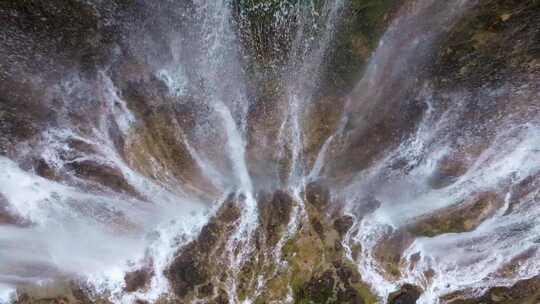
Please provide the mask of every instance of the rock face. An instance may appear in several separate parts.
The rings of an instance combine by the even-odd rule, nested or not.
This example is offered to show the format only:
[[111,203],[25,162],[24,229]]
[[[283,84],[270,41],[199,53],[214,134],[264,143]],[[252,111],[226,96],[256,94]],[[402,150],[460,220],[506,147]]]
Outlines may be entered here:
[[40,286],[24,286],[19,289],[17,293],[17,297],[14,303],[19,304],[32,304],[36,303],[49,304],[57,304],[61,303],[65,304],[69,303],[90,304],[112,304],[111,302],[105,299],[101,299],[91,296],[92,292],[86,288],[82,286],[84,284],[73,282],[55,282],[57,283],[47,284]]
[[272,250],[282,236],[291,217],[291,211],[294,202],[288,193],[278,190],[271,195],[263,193],[258,200],[259,219],[263,233],[259,234],[261,237],[264,233],[266,240],[265,246],[266,250]]
[[[122,293],[134,298],[150,289],[153,277],[164,275],[172,290],[158,299],[156,304],[183,303],[235,304],[247,301],[256,304],[373,304],[382,302],[368,280],[375,275],[386,281],[403,285],[388,296],[388,304],[414,304],[428,288],[435,270],[425,268],[414,285],[406,283],[416,277],[406,273],[405,252],[418,240],[439,240],[451,234],[471,234],[494,215],[515,216],[515,211],[537,204],[540,174],[536,172],[514,184],[530,171],[516,170],[509,175],[468,191],[486,178],[484,173],[470,178],[469,173],[496,158],[489,153],[508,144],[497,142],[500,128],[536,125],[539,115],[538,97],[540,78],[540,0],[472,0],[463,15],[444,23],[444,9],[457,1],[347,0],[337,11],[336,25],[325,26],[324,11],[339,1],[313,1],[303,8],[304,1],[282,0],[225,0],[231,9],[231,27],[240,67],[232,72],[207,63],[206,53],[196,57],[205,46],[224,56],[230,51],[218,42],[222,31],[206,33],[196,16],[221,1],[174,1],[66,0],[62,1],[1,1],[0,11],[0,156],[14,160],[25,171],[60,186],[87,194],[147,204],[156,192],[142,193],[150,183],[175,199],[177,193],[207,202],[218,202],[233,189],[221,205],[207,207],[211,215],[206,224],[175,252],[165,270],[157,272],[150,266],[124,274]],[[406,211],[417,193],[460,197],[454,204],[411,219],[401,225],[387,225],[377,231],[377,242],[363,249],[354,237],[366,220],[385,218],[385,213],[373,215],[380,207],[392,214],[393,200]],[[540,278],[536,276],[507,286],[489,288],[482,296],[472,298],[473,290],[456,291],[440,298],[447,304],[540,304]],[[21,286],[16,304],[89,303],[109,304],[108,294],[96,295],[79,281],[53,286]],[[426,14],[404,23],[411,28],[393,28],[388,38],[398,38],[386,60],[376,61],[374,51],[385,46],[381,38],[399,12],[414,12],[426,5]],[[16,214],[0,192],[0,228],[26,230],[34,225]],[[535,258],[537,246],[509,261],[497,276],[512,276],[521,260]],[[245,81],[247,106],[236,105],[235,88]],[[315,176],[308,174],[322,155],[326,159]],[[532,139],[532,144],[517,149],[521,154],[536,150],[538,143]],[[163,72],[186,59],[185,71]],[[77,136],[58,139],[68,124]],[[487,173],[494,175],[512,164],[504,162]],[[392,191],[379,191],[379,185],[402,190],[403,198]],[[245,146],[230,144],[234,136],[245,137]],[[446,25],[437,37],[429,37],[434,26]],[[213,106],[225,99],[230,114]],[[321,37],[326,37],[330,50],[319,50]],[[287,128],[297,123],[301,134],[287,133]],[[290,176],[294,168],[305,175],[298,181]],[[424,256],[417,252],[408,262],[419,263]],[[406,180],[402,189],[387,181]],[[304,98],[302,107],[295,109],[295,98]],[[241,75],[230,82],[226,79],[233,72]],[[225,129],[231,121],[238,134]],[[244,173],[253,185],[239,181]],[[372,274],[362,273],[367,266],[376,269]],[[210,20],[221,29],[223,20]],[[190,79],[189,85],[179,85],[183,78]],[[531,161],[518,154],[519,163]],[[132,180],[144,180],[139,188]],[[199,68],[210,75],[197,75]],[[459,108],[458,119],[450,119]]]
[[391,304],[414,304],[420,296],[422,294],[422,290],[419,288],[415,286],[408,284],[401,286],[400,290],[390,295],[388,303]]
[[[332,204],[328,189],[320,183],[309,187],[306,191],[307,201],[306,207],[307,218],[301,220],[298,231],[291,235],[286,235],[292,208],[298,204],[288,193],[278,190],[272,194],[262,193],[258,196],[260,225],[255,234],[255,250],[246,258],[239,272],[235,273],[221,262],[228,259],[224,254],[228,242],[235,242],[230,238],[239,214],[232,196],[202,230],[198,239],[187,245],[178,254],[167,271],[167,275],[173,286],[177,299],[184,301],[191,301],[195,299],[204,299],[214,303],[227,303],[231,293],[235,293],[240,301],[249,298],[256,303],[272,303],[283,301],[288,295],[292,296],[294,303],[377,303],[376,299],[363,282],[356,268],[346,257],[342,243],[344,234],[351,228],[352,222],[348,217],[333,218],[325,215],[323,207]],[[230,290],[230,280],[236,281],[236,290]],[[260,289],[261,279],[265,287]]]
[[440,84],[444,86],[471,86],[476,87],[492,82],[496,83],[505,80],[508,75],[538,71],[538,34],[540,30],[537,24],[529,23],[539,17],[538,3],[534,1],[517,1],[505,0],[503,1],[480,1],[479,5],[472,9],[445,39],[440,48],[440,52],[437,57],[438,62],[433,65],[436,74],[441,77]]
[[463,202],[454,207],[443,210],[437,211],[437,214],[429,215],[422,219],[420,219],[410,226],[408,230],[414,235],[423,236],[435,236],[444,233],[456,233],[474,230],[481,222],[490,217],[505,203],[496,193],[481,193],[467,201]]
[[227,241],[231,234],[234,230],[234,226],[240,215],[240,212],[235,204],[235,195],[232,193],[222,207],[210,222],[203,227],[198,239],[190,243],[178,253],[167,270],[166,275],[170,281],[174,292],[177,297],[181,299],[212,298],[218,303],[221,296],[221,289],[226,288],[225,285],[228,274],[226,265],[221,263],[226,263],[226,251]]
[[128,273],[124,276],[125,286],[124,290],[127,292],[133,292],[145,289],[149,283],[150,280],[153,275],[152,269],[139,269]]
[[458,293],[449,295],[443,298],[444,303],[453,304],[478,304],[482,303],[489,304],[503,303],[508,304],[529,304],[538,303],[540,300],[540,278],[538,276],[521,281],[509,287],[495,287],[488,290],[483,296],[473,299],[468,299]]
[[298,231],[287,240],[282,249],[282,260],[285,264],[271,277],[267,284],[268,288],[256,299],[256,303],[270,303],[284,299],[291,290],[294,303],[376,303],[376,299],[363,282],[355,266],[346,258],[345,251],[341,243],[344,235],[351,227],[350,218],[338,216],[336,218],[327,214],[324,208],[336,204],[331,199],[328,188],[322,183],[313,183],[307,187],[305,193],[307,218],[301,221]]

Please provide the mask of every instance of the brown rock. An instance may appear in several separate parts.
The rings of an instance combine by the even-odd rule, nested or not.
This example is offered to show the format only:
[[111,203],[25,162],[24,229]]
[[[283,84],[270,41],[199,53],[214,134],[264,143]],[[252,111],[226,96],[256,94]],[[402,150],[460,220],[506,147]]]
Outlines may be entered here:
[[321,181],[315,181],[306,185],[305,190],[305,197],[307,202],[312,205],[319,210],[321,210],[328,206],[330,202],[330,192],[327,186]]
[[11,225],[23,227],[28,226],[31,224],[30,222],[13,213],[9,208],[8,200],[1,194],[0,195],[0,225]]
[[90,160],[85,160],[83,161],[70,163],[67,167],[73,171],[78,176],[97,183],[114,191],[119,191],[136,196],[141,196],[129,183],[119,169],[111,167],[105,164],[101,164]]
[[477,298],[468,298],[467,295],[462,292],[458,292],[447,295],[442,298],[443,303],[450,304],[535,304],[540,303],[540,276],[536,276],[529,279],[522,280],[509,287],[494,287],[490,289],[483,295]]
[[442,188],[451,184],[459,177],[465,173],[468,169],[468,165],[463,159],[456,155],[453,155],[453,157],[446,157],[440,160],[437,165],[436,170],[429,180],[430,185],[435,189]]
[[275,245],[279,240],[281,236],[281,233],[288,223],[290,219],[290,215],[293,204],[293,199],[288,193],[278,190],[271,195],[267,194],[262,194],[258,196],[259,216],[261,224],[266,233],[266,245],[270,247]]
[[414,239],[412,235],[405,231],[390,231],[387,235],[382,238],[376,246],[374,251],[376,259],[380,262],[382,267],[386,270],[386,274],[391,278],[397,278],[401,275],[400,268],[400,264],[403,252],[411,245]]
[[134,292],[145,288],[150,282],[150,280],[153,275],[153,271],[150,269],[143,269],[136,270],[125,274],[124,278],[125,284],[124,290],[128,292]]
[[388,304],[415,304],[417,300],[421,295],[423,291],[418,287],[410,284],[406,284],[401,287],[399,291],[397,291],[389,296]]
[[486,219],[493,215],[496,210],[502,206],[504,202],[497,193],[490,192],[478,193],[472,198],[460,204],[438,211],[435,213],[421,218],[416,223],[409,226],[408,230],[415,235],[428,236],[433,236],[445,233],[462,232],[474,230],[479,225]]
[[[198,296],[207,297],[207,292],[211,283],[226,274],[227,269],[221,266],[219,260],[224,259],[222,250],[224,244],[234,229],[236,220],[238,220],[240,213],[236,201],[236,195],[231,194],[214,217],[203,228],[198,238],[181,249],[173,260],[170,266],[166,269],[165,274],[171,284],[174,294],[181,299]],[[199,289],[199,296],[194,292]]]
[[353,217],[346,215],[340,217],[334,221],[334,228],[337,230],[341,237],[343,237],[349,230],[353,225],[354,221]]

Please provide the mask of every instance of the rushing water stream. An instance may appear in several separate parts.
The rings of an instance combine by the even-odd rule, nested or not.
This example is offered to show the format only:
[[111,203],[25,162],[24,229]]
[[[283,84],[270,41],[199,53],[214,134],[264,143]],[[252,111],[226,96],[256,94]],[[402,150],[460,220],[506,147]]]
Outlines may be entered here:
[[[257,290],[251,298],[240,300],[238,272],[257,250],[261,191],[286,191],[295,201],[283,235],[269,253],[276,265],[284,262],[279,251],[301,228],[308,212],[303,191],[310,182],[327,181],[333,199],[342,203],[341,212],[355,219],[342,242],[348,257],[372,292],[382,301],[403,284],[414,284],[424,291],[417,303],[436,304],[441,296],[464,289],[474,296],[492,286],[507,286],[540,273],[540,211],[535,180],[540,172],[540,116],[538,74],[523,75],[528,81],[508,77],[496,86],[437,91],[423,69],[434,59],[436,46],[477,1],[407,0],[396,10],[351,92],[331,107],[336,121],[313,150],[311,130],[320,118],[313,114],[318,108],[327,65],[344,15],[352,4],[345,0],[323,1],[267,1],[245,8],[231,0],[194,0],[168,8],[179,23],[160,37],[170,52],[165,61],[151,53],[143,41],[135,47],[139,54],[125,54],[117,47],[113,53],[114,63],[99,68],[94,77],[84,77],[75,69],[65,69],[58,78],[19,72],[39,102],[28,113],[29,118],[43,108],[53,109],[32,137],[21,139],[0,155],[0,303],[9,301],[18,287],[63,282],[75,278],[97,294],[105,294],[112,302],[131,303],[136,299],[155,301],[172,290],[166,271],[180,249],[197,239],[203,228],[233,196],[241,214],[222,250],[227,262],[226,294],[231,303],[250,303],[264,290],[269,278],[260,277]],[[278,60],[269,65],[281,92],[263,102],[254,96],[248,67],[253,56],[239,32],[256,28],[248,14],[270,12],[273,30],[246,38],[263,40],[269,32],[288,42],[284,51],[278,43],[269,47]],[[478,200],[486,201],[479,223],[469,222],[466,231],[414,236],[403,232],[439,212],[473,212],[461,208]],[[398,142],[363,145],[356,140],[378,130],[371,127],[383,121],[396,121],[389,134],[398,134]],[[125,273],[148,267],[153,274],[145,290],[125,292]],[[387,250],[399,250],[398,274],[388,269],[379,254]],[[357,165],[358,150],[375,150],[378,156]],[[413,104],[419,115],[399,119],[404,104]],[[124,65],[122,57],[143,56],[147,65]],[[451,179],[439,173],[447,162],[459,167]],[[509,264],[515,265],[509,274],[502,270]],[[293,302],[291,293],[282,303]],[[2,213],[10,217],[4,224]]]

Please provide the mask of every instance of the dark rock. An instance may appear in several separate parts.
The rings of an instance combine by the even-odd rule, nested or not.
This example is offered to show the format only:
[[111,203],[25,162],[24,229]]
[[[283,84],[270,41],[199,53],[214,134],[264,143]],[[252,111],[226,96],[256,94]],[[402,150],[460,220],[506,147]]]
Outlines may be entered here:
[[198,290],[199,294],[204,297],[207,297],[212,295],[214,291],[214,287],[212,283],[208,283],[208,284],[201,286]]
[[522,280],[509,287],[496,287],[490,288],[483,296],[476,298],[470,298],[460,292],[456,292],[445,296],[441,299],[448,304],[533,304],[540,303],[540,276],[536,276],[529,279]]
[[124,290],[128,292],[133,292],[144,289],[150,282],[150,280],[153,275],[153,271],[150,269],[140,269],[125,274],[124,278],[125,286]]
[[191,243],[182,252],[179,256],[177,256],[167,270],[166,274],[171,283],[174,293],[179,297],[183,297],[194,290],[196,286],[205,283],[210,277],[210,275],[204,264],[204,256],[200,256],[208,253],[200,252],[197,247],[198,243]]
[[364,304],[365,302],[363,299],[356,290],[350,287],[346,287],[345,289],[340,288],[337,293],[337,298],[335,303],[360,304]]
[[115,168],[89,160],[85,160],[83,161],[70,163],[66,166],[78,176],[100,184],[101,185],[115,191],[121,191],[135,196],[139,196],[138,192],[129,184],[119,169]]
[[335,292],[334,289],[335,280],[331,271],[327,271],[320,275],[321,276],[314,277],[302,287],[297,289],[294,296],[295,300],[295,303],[313,302],[314,303],[326,303],[333,297]]
[[342,237],[350,230],[354,223],[354,218],[350,216],[346,215],[340,217],[334,221],[334,228],[337,230],[341,237]]
[[540,26],[532,20],[540,19],[540,10],[536,1],[503,0],[481,0],[476,6],[470,9],[439,46],[439,53],[436,57],[437,61],[433,66],[433,72],[439,81],[438,85],[445,87],[465,87],[469,88],[479,87],[488,83],[499,83],[504,79],[508,79],[510,75],[526,72],[530,72],[534,65],[530,63],[539,58],[540,40],[537,38],[540,32]]
[[202,229],[198,239],[199,245],[202,251],[207,252],[214,249],[221,235],[221,229],[222,227],[218,224],[214,222],[211,222],[206,225]]
[[447,157],[440,160],[437,164],[436,170],[433,174],[429,179],[429,183],[433,188],[437,189],[445,187],[451,184],[467,171],[468,165],[465,161],[458,156],[452,157]]
[[314,230],[319,236],[322,239],[326,238],[325,237],[325,231],[323,226],[321,222],[318,218],[314,217],[310,217],[310,221],[312,226]]
[[218,296],[213,300],[208,303],[212,304],[230,304],[227,293],[222,289],[220,289],[218,293]]
[[306,201],[317,209],[322,210],[330,204],[330,191],[324,183],[320,181],[315,181],[306,185],[305,189],[305,193]]
[[[203,228],[198,238],[181,249],[173,260],[170,266],[164,271],[171,284],[174,294],[181,299],[196,296],[207,297],[210,290],[214,286],[212,281],[226,274],[226,269],[221,267],[218,261],[223,258],[222,246],[232,232],[236,222],[241,214],[236,203],[237,195],[231,194],[214,217]],[[199,295],[194,292],[198,289]]]
[[393,293],[389,296],[388,304],[415,304],[417,300],[421,295],[423,291],[416,286],[409,284],[404,284],[400,290]]
[[284,230],[290,219],[290,215],[293,205],[293,199],[288,193],[278,190],[271,195],[267,194],[262,194],[258,196],[259,215],[260,221],[264,230],[266,233],[266,245],[270,247],[275,245],[279,241],[282,231]]

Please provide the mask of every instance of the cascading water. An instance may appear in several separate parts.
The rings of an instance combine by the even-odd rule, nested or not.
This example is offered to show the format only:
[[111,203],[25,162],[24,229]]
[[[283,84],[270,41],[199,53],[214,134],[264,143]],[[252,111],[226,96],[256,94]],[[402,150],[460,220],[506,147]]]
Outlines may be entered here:
[[[479,297],[494,287],[507,287],[540,275],[538,185],[540,169],[540,74],[535,41],[525,69],[502,73],[495,81],[468,86],[436,69],[452,51],[445,39],[457,35],[464,19],[488,5],[481,0],[432,0],[378,1],[361,0],[309,1],[249,0],[137,1],[129,3],[76,0],[59,7],[45,3],[0,3],[0,13],[7,25],[0,34],[0,97],[0,303],[62,298],[68,301],[227,303],[449,303],[457,299]],[[336,61],[363,55],[366,66],[350,64],[356,83],[345,90]],[[540,9],[536,0],[496,17],[504,23],[514,15],[537,16]],[[497,35],[483,32],[457,45],[475,42],[476,52]],[[537,27],[516,25],[511,36],[540,32]],[[460,68],[460,77],[479,65]],[[343,34],[353,23],[353,39]],[[411,301],[410,290],[418,293]]]

